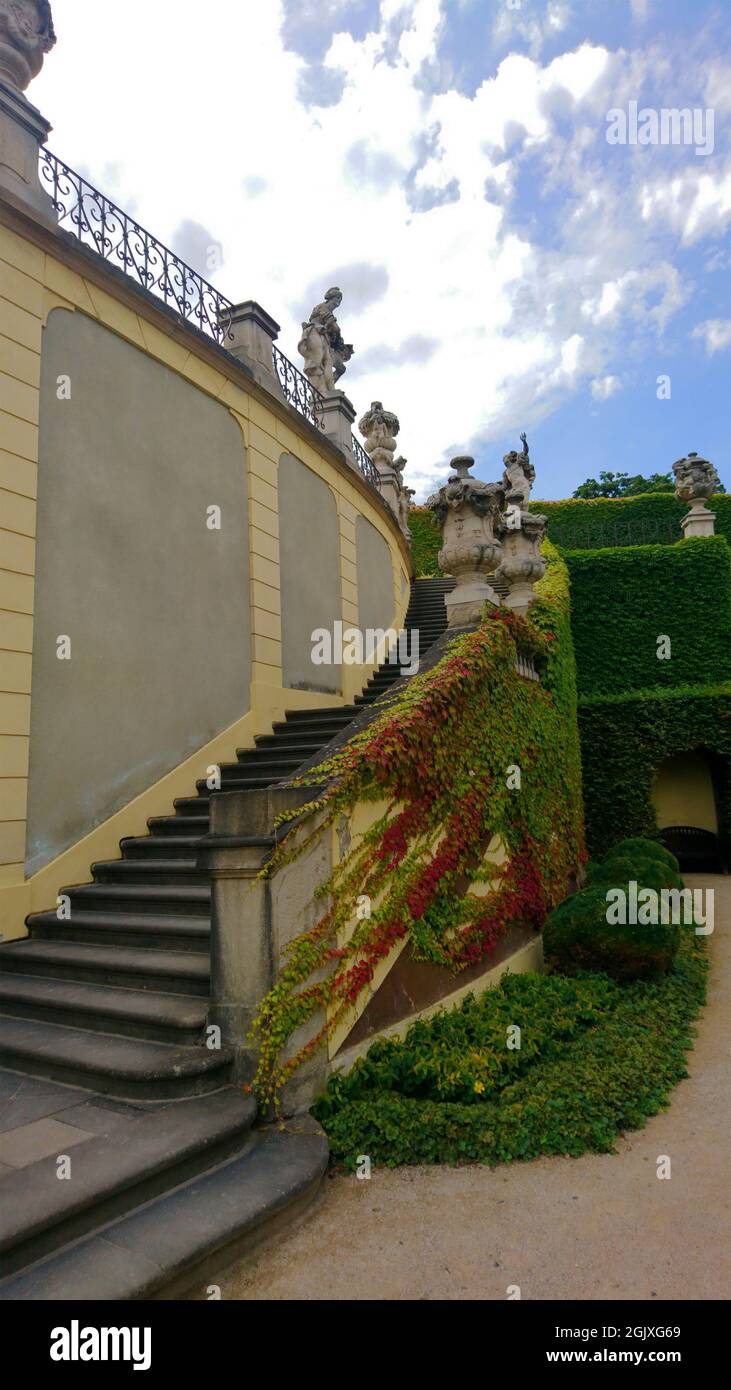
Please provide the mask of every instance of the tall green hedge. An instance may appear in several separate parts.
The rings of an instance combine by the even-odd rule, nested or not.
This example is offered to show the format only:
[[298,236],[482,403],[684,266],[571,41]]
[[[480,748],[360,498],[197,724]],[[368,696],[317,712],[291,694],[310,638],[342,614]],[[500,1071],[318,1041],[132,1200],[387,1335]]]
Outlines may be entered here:
[[411,532],[411,548],[415,574],[416,578],[437,576],[442,573],[438,564],[438,553],[441,546],[441,532],[430,510],[424,506],[410,508],[409,514],[409,528]]
[[652,784],[658,768],[667,757],[700,749],[714,753],[720,793],[720,829],[726,845],[731,827],[731,682],[720,686],[690,686],[581,699],[579,710],[586,834],[590,857],[599,858],[626,836],[650,835],[658,829],[652,801]]
[[[548,518],[548,535],[556,544],[569,549],[593,541],[595,545],[628,545],[656,539],[663,543],[681,535],[680,520],[688,509],[687,504],[675,498],[673,493],[657,493],[619,499],[569,499],[554,501],[534,501],[529,504],[531,510],[545,514]],[[709,501],[709,507],[716,515],[715,530],[731,543],[731,494],[717,494]],[[662,534],[653,536],[653,528]],[[601,533],[609,534],[608,541]]]
[[[607,549],[562,551],[571,579],[572,627],[580,695],[621,694],[629,691],[723,682],[731,677],[731,550],[723,537],[683,540],[672,546],[657,545]],[[670,659],[658,659],[658,640],[661,636],[670,638]]]

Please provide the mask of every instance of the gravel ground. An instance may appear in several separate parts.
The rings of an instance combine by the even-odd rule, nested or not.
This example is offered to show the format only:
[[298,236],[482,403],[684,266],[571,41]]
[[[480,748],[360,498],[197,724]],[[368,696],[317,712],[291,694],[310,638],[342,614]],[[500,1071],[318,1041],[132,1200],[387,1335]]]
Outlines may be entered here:
[[[519,1285],[522,1299],[723,1299],[731,1294],[731,1262],[727,1197],[730,1123],[729,1042],[731,955],[731,878],[688,875],[688,885],[715,888],[715,930],[710,939],[711,972],[709,1000],[689,1062],[690,1076],[675,1089],[670,1109],[619,1142],[616,1154],[542,1159],[492,1168],[423,1167],[374,1172],[369,1182],[345,1175],[326,1179],[318,1200],[299,1225],[233,1267],[221,1282],[222,1298],[242,1300],[505,1300],[509,1286]],[[671,1157],[671,1180],[658,1180],[655,1169],[659,1154]]]

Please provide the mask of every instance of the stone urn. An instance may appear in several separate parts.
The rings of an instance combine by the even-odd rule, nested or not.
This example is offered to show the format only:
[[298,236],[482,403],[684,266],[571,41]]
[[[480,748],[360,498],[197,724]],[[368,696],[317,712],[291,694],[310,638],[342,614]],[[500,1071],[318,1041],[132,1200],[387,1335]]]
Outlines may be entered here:
[[0,80],[22,92],[40,71],[46,54],[56,42],[49,0],[0,0]]
[[690,503],[690,509],[681,520],[681,525],[685,538],[710,536],[714,534],[715,514],[707,510],[707,499],[717,491],[719,486],[719,477],[714,465],[707,460],[700,458],[694,451],[671,466],[676,480],[675,494],[678,499]]
[[499,598],[485,577],[493,572],[501,556],[502,547],[495,533],[496,520],[505,498],[502,484],[480,482],[469,473],[475,459],[466,455],[452,459],[453,472],[446,485],[426,501],[442,529],[442,545],[438,557],[440,566],[444,572],[457,578],[456,588],[445,597],[450,628],[478,623],[483,617],[485,603],[499,606]]
[[501,521],[500,533],[502,539],[503,555],[495,575],[509,584],[509,593],[504,599],[504,605],[524,615],[534,598],[534,583],[545,574],[546,565],[540,551],[547,524],[547,517],[511,506]]

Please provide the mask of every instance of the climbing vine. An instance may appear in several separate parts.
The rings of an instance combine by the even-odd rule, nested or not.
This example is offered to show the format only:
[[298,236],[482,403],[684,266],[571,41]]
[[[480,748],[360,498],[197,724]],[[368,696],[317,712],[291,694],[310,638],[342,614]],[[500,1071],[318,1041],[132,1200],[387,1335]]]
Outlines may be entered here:
[[[305,846],[362,802],[387,804],[317,892],[324,909],[314,927],[289,942],[276,985],[264,999],[254,1026],[259,1045],[259,1066],[254,1085],[262,1100],[273,1101],[292,1072],[333,1033],[372,982],[378,965],[408,936],[417,957],[459,970],[491,955],[502,934],[516,921],[540,927],[547,913],[565,896],[567,881],[583,856],[581,785],[567,572],[550,546],[550,566],[528,621],[504,609],[495,610],[478,629],[455,639],[432,670],[414,678],[389,701],[381,715],[308,780],[327,783],[325,792],[305,809],[321,812]],[[517,651],[534,656],[544,670],[541,684],[525,680],[516,670]],[[286,1042],[306,1023],[312,1035],[286,1057]],[[273,871],[295,853],[285,835],[271,866]],[[503,862],[485,861],[489,846],[503,846]],[[367,916],[358,911],[363,900],[371,906]]]

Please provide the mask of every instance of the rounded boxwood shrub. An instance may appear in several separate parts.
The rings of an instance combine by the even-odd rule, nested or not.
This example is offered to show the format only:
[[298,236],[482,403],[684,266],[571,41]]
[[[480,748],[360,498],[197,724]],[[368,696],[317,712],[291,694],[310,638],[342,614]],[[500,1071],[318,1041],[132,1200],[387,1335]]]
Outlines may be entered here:
[[[648,977],[668,970],[678,946],[680,927],[670,924],[615,923],[607,921],[607,887],[602,884],[594,884],[564,901],[548,917],[543,933],[545,960],[555,971],[571,974],[578,970],[602,971],[618,981]],[[641,886],[655,886],[642,883],[639,871],[633,875]]]
[[607,884],[618,886],[623,886],[634,880],[641,887],[653,888],[659,891],[663,888],[683,888],[683,881],[679,874],[670,865],[659,859],[640,858],[639,856],[619,856],[607,858],[603,864],[593,869],[586,885]]
[[677,859],[666,847],[656,840],[642,837],[634,837],[625,839],[610,849],[604,859],[605,864],[610,859],[630,857],[653,858],[668,864],[677,873],[679,869],[679,864]]

